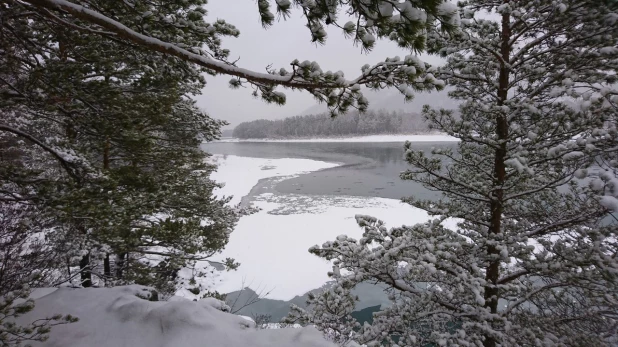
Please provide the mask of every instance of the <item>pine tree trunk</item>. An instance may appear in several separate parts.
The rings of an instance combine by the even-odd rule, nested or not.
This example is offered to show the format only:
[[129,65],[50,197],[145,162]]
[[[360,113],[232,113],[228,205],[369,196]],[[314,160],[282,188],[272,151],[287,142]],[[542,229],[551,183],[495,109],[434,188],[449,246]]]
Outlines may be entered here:
[[115,268],[116,276],[119,280],[123,277],[123,273],[126,253],[116,254]]
[[91,287],[92,287],[92,274],[90,270],[90,254],[86,254],[88,255],[84,255],[80,261],[80,269],[81,283],[84,288]]
[[104,259],[104,274],[106,278],[107,278],[111,277],[111,273],[110,258],[109,254],[106,254],[105,258]]
[[[496,134],[498,139],[502,141],[499,145],[495,152],[494,173],[495,182],[494,185],[493,197],[490,203],[490,225],[488,237],[492,240],[502,232],[501,227],[501,222],[503,211],[503,200],[504,194],[503,187],[506,176],[506,168],[505,161],[507,153],[506,140],[508,136],[508,123],[506,115],[502,114],[496,117]],[[484,295],[485,305],[493,315],[498,312],[499,291],[497,285],[500,273],[500,252],[493,244],[486,247],[489,261],[485,278],[487,282]],[[510,29],[510,14],[502,14],[502,20],[501,49],[500,53],[502,60],[500,65],[498,97],[498,105],[503,106],[508,96],[509,72],[507,64],[509,60],[510,52],[510,47],[509,43],[511,34]],[[497,347],[497,340],[492,336],[486,334],[484,342],[484,347]],[[503,1],[508,4],[509,0]]]

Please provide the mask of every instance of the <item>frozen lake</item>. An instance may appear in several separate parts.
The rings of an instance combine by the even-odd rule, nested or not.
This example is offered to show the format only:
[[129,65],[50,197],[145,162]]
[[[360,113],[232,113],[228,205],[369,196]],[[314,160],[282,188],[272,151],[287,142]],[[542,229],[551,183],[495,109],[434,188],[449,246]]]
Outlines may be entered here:
[[[336,167],[306,174],[277,183],[274,189],[280,193],[291,193],[313,195],[338,195],[387,198],[396,199],[413,195],[419,198],[435,198],[436,194],[425,189],[418,184],[400,179],[399,174],[410,167],[403,158],[403,143],[388,143],[368,142],[350,143],[342,142],[336,143],[314,142],[289,143],[285,142],[217,142],[203,145],[203,149],[212,154],[232,155],[257,158],[297,158],[317,160],[343,164]],[[412,147],[428,152],[434,147],[456,148],[457,142],[415,142]]]
[[[342,234],[359,239],[364,231],[355,222],[355,214],[370,215],[383,220],[390,226],[409,225],[428,221],[426,212],[400,202],[401,197],[431,198],[437,195],[412,182],[400,180],[399,174],[409,168],[404,159],[403,142],[229,142],[205,143],[202,148],[213,155],[212,159],[219,167],[211,178],[226,185],[215,192],[220,196],[234,196],[230,204],[258,207],[258,212],[241,218],[222,253],[213,257],[215,261],[231,257],[242,263],[237,271],[216,273],[208,285],[222,293],[230,293],[247,286],[257,292],[268,288],[270,299],[288,300],[324,285],[329,279],[327,274],[332,264],[309,253],[309,247],[333,239]],[[452,142],[416,142],[413,147],[429,152],[432,147],[453,147],[458,144]]]
[[[305,293],[326,285],[329,280],[327,274],[333,264],[308,253],[309,247],[334,239],[343,234],[359,239],[364,231],[356,223],[355,214],[369,215],[385,221],[388,227],[421,223],[430,219],[425,212],[400,202],[400,197],[433,198],[438,196],[417,184],[399,179],[399,173],[409,168],[403,157],[403,142],[218,142],[203,145],[203,149],[213,154],[213,159],[220,167],[212,176],[214,180],[226,184],[218,191],[222,195],[235,197],[230,204],[243,203],[257,207],[260,211],[240,219],[225,249],[212,260],[222,260],[230,256],[242,264],[237,271],[217,272],[207,279],[207,286],[223,293],[233,293],[232,298],[242,288],[249,287],[255,292],[268,292],[267,299],[257,305],[244,308],[241,314],[250,315],[256,313],[272,315],[278,319],[286,314],[290,303],[303,303]],[[382,289],[367,283],[363,288],[357,288],[361,300],[356,305],[357,310],[389,303]],[[457,142],[413,142],[413,148],[429,152],[433,147],[456,148]],[[450,219],[443,222],[445,227],[455,230],[457,221]]]

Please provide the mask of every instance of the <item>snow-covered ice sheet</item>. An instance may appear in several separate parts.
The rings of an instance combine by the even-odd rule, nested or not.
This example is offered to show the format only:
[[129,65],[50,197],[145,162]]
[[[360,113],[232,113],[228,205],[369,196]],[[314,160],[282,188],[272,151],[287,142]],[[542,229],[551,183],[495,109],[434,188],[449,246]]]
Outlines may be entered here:
[[[217,164],[219,169],[210,176],[217,182],[226,183],[224,187],[216,190],[215,194],[219,196],[234,196],[229,204],[234,206],[241,202],[242,198],[250,193],[251,189],[263,178],[273,178],[278,181],[305,173],[338,166],[338,164],[311,160],[290,158],[276,159],[254,158],[233,156],[213,155],[209,160]],[[223,293],[222,287],[228,292],[237,289],[241,284],[234,280],[234,289],[229,290],[220,282],[226,280],[229,273],[218,271],[209,261],[197,261],[194,266],[182,268],[179,272],[176,280],[180,287],[174,295],[193,300],[200,300],[207,291],[218,290]],[[219,260],[218,255],[209,260]]]
[[356,223],[354,218],[356,214],[370,215],[383,220],[390,226],[419,223],[428,219],[427,213],[393,199],[374,198],[318,196],[313,197],[288,195],[284,196],[262,196],[252,203],[263,210],[258,213],[241,218],[221,257],[231,257],[242,263],[238,270],[221,274],[221,281],[217,286],[218,291],[224,293],[242,289],[243,283],[255,290],[260,289],[271,290],[268,298],[287,300],[323,285],[329,280],[327,273],[331,268],[330,263],[309,253],[308,250],[311,246],[333,240],[339,235],[344,234],[357,239],[362,235],[362,230]]
[[407,141],[414,142],[447,142],[459,141],[459,139],[443,134],[410,135],[404,135],[399,134],[397,135],[376,135],[340,138],[320,138],[298,139],[246,139],[242,140],[235,138],[223,139],[218,142],[384,142],[403,142]]
[[[356,238],[362,236],[362,229],[358,227],[354,218],[356,214],[370,215],[383,220],[390,226],[410,225],[428,220],[427,213],[394,199],[341,196],[317,196],[294,194],[279,194],[265,193],[253,198],[252,205],[261,209],[258,213],[241,218],[220,258],[232,257],[242,265],[235,271],[218,273],[215,289],[222,293],[236,291],[247,285],[256,291],[263,290],[270,291],[269,298],[287,300],[323,285],[329,280],[327,273],[331,268],[331,264],[307,252],[311,246],[333,240],[339,235],[344,234]],[[218,174],[213,177],[217,180],[225,182],[231,193],[245,196],[259,179],[271,176],[293,176],[305,172],[330,167],[334,164],[297,159],[266,159],[229,156],[219,159],[220,167]],[[266,166],[273,168],[265,171],[255,169]],[[253,173],[259,176],[249,178],[246,173]],[[240,172],[245,174],[235,174],[229,171]]]
[[212,174],[211,178],[217,182],[225,183],[224,187],[215,191],[218,196],[233,196],[231,204],[236,205],[241,201],[242,197],[248,195],[251,190],[261,179],[273,177],[290,178],[301,174],[334,167],[340,164],[304,159],[291,158],[273,159],[241,157],[230,155],[225,156],[221,155],[212,155],[211,160],[217,163],[218,167],[217,171]]
[[241,317],[221,311],[225,304],[212,298],[204,299],[196,302],[176,297],[169,301],[153,302],[140,298],[135,294],[147,297],[150,291],[147,287],[135,285],[111,288],[60,288],[35,300],[35,309],[19,318],[17,323],[26,324],[39,318],[51,316],[55,314],[70,314],[79,318],[79,322],[52,327],[49,340],[43,343],[32,343],[33,346],[66,347],[173,347],[188,346],[244,347],[248,346],[263,347],[277,346],[302,347],[334,347],[334,345],[324,340],[321,333],[313,328],[265,330],[255,329],[253,323]]

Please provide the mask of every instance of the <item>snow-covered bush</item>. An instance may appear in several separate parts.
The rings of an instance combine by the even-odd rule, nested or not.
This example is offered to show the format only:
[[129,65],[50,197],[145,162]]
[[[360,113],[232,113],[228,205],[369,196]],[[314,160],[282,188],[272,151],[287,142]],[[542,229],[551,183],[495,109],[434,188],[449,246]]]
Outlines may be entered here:
[[[44,341],[51,328],[56,325],[70,323],[75,321],[74,317],[57,314],[39,317],[23,324],[16,324],[15,320],[33,309],[34,301],[28,298],[31,294],[30,285],[37,285],[46,284],[56,279],[55,266],[61,259],[59,255],[50,250],[39,238],[42,234],[42,221],[29,221],[24,216],[31,212],[32,207],[27,205],[0,203],[0,346],[16,346],[33,341]],[[37,236],[36,230],[40,231]]]
[[[22,316],[32,311],[34,307],[34,300],[30,299],[31,290],[26,285],[20,289],[2,293],[0,296],[0,344],[3,346],[22,346],[24,343],[29,344],[36,341],[42,342],[48,339],[51,328],[59,325],[78,322],[77,318],[70,315],[62,315],[57,313],[41,316],[24,321]],[[15,323],[19,319],[24,322]]]

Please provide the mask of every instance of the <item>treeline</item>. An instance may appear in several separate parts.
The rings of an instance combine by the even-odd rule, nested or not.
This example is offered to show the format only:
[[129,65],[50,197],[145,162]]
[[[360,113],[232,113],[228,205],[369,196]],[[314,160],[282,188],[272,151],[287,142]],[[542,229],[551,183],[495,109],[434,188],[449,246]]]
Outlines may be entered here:
[[369,111],[363,114],[353,112],[333,118],[327,113],[321,114],[289,117],[281,120],[264,120],[264,119],[241,123],[233,130],[233,136],[241,139],[288,138],[333,137],[386,134],[396,134],[425,133],[430,130],[420,114],[413,113],[378,111]]

